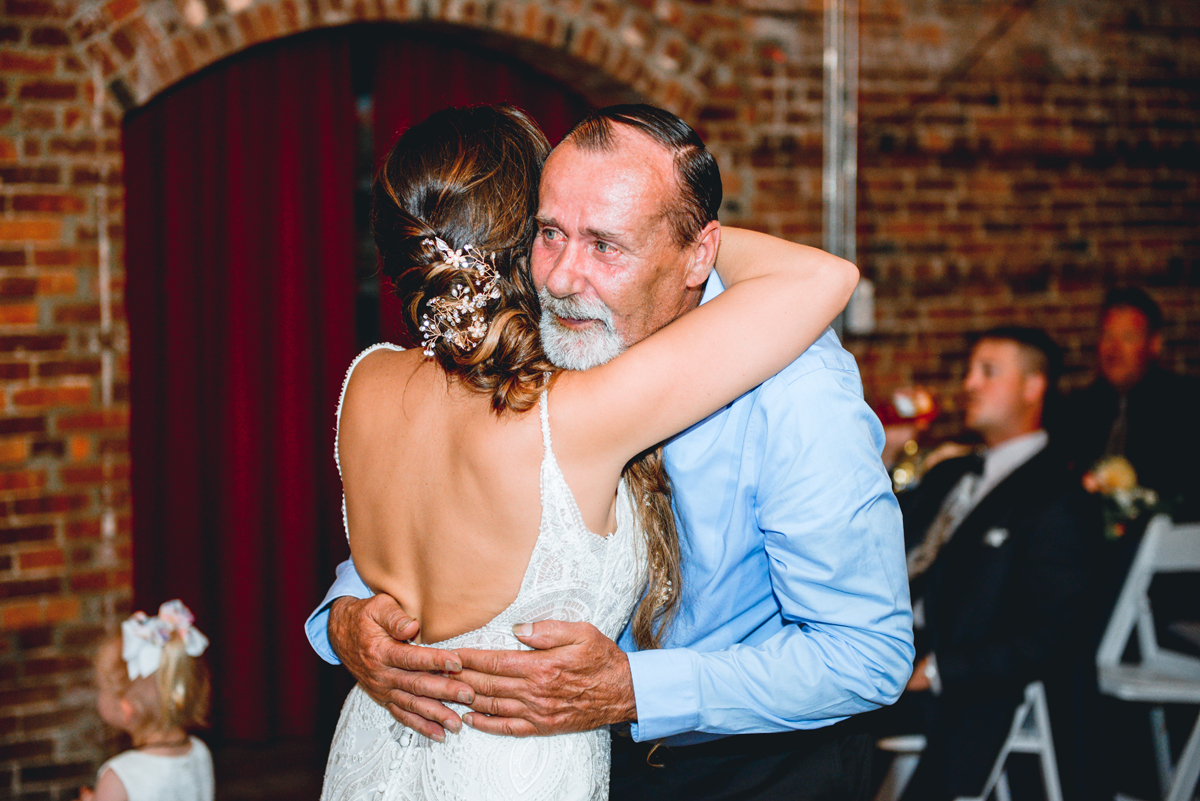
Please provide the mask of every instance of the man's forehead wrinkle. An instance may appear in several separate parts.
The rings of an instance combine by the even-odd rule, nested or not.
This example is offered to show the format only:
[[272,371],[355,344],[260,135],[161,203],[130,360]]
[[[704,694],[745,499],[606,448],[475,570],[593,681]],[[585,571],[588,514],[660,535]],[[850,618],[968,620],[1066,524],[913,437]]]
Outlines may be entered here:
[[670,211],[673,177],[669,152],[648,138],[639,134],[624,147],[602,152],[561,145],[551,157],[543,174],[542,202],[537,217],[539,222],[566,230],[577,226],[580,232],[603,239],[618,238],[628,243],[639,243],[653,237]]
[[583,233],[595,239],[604,240],[616,240],[626,238],[627,234],[618,230],[607,230],[590,226],[583,229]]

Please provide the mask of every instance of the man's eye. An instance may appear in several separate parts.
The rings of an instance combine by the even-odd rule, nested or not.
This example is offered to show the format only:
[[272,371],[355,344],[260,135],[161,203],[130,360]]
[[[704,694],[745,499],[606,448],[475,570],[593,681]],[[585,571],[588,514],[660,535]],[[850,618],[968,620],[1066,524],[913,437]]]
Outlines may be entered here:
[[616,252],[616,248],[612,245],[603,241],[598,241],[596,244],[597,251],[601,253],[611,253]]
[[560,234],[556,229],[548,228],[543,228],[541,232],[542,237],[548,240],[554,240],[558,238]]

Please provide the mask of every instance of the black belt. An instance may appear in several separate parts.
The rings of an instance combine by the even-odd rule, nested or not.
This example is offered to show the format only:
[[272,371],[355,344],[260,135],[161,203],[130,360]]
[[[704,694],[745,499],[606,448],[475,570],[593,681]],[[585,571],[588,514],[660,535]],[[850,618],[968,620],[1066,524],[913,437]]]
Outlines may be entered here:
[[[719,739],[691,745],[661,745],[649,759],[653,762],[659,763],[727,756],[763,756],[796,752],[808,752],[844,737],[859,733],[861,729],[856,719],[852,718],[836,724],[818,729],[773,733],[733,735]],[[614,730],[613,747],[648,754],[656,742],[633,742],[628,730]]]

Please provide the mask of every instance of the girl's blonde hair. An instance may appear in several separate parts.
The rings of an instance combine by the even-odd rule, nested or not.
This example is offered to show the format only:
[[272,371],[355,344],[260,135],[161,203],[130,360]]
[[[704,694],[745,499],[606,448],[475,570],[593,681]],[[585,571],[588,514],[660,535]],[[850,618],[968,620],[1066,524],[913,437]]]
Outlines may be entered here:
[[97,659],[97,668],[101,681],[109,682],[118,696],[131,702],[138,712],[138,723],[143,726],[176,727],[188,730],[207,728],[211,702],[211,681],[209,668],[203,657],[193,657],[187,654],[181,637],[175,634],[163,647],[160,665],[153,675],[133,680],[129,678],[127,665],[121,655],[122,637],[118,634],[104,641]]

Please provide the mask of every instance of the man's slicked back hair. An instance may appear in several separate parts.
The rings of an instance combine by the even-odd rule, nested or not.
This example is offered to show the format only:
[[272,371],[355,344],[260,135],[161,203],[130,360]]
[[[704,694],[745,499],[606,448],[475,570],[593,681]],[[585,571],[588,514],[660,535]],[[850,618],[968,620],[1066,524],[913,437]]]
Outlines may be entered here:
[[613,152],[617,147],[614,125],[626,125],[646,135],[667,149],[673,155],[680,195],[668,210],[668,219],[676,244],[682,248],[694,243],[706,224],[716,219],[722,199],[721,177],[715,160],[697,133],[684,121],[670,112],[644,104],[625,104],[611,106],[591,112],[574,126],[563,139],[585,151]]

